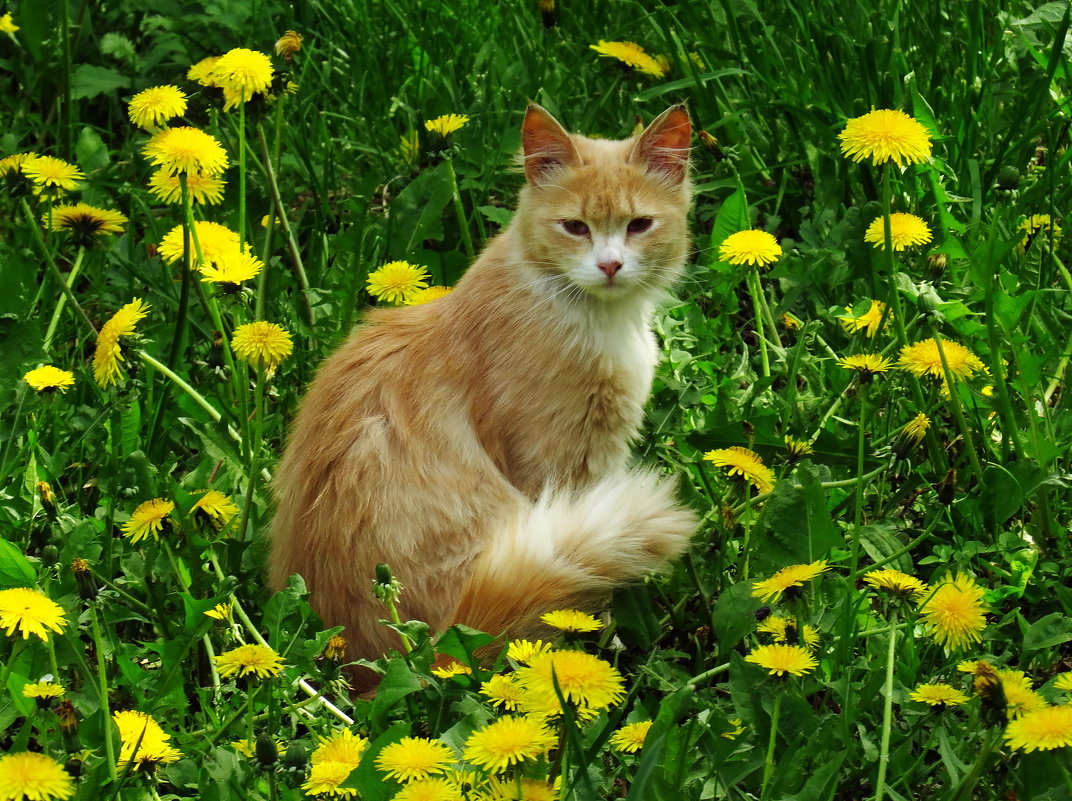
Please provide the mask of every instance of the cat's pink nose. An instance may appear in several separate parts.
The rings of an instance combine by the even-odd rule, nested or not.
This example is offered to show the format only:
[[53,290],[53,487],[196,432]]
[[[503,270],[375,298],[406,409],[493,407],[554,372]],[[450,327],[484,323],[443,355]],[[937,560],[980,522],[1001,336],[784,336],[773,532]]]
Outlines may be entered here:
[[619,271],[622,266],[622,261],[606,261],[604,262],[599,262],[597,265],[600,270],[609,277],[614,276]]

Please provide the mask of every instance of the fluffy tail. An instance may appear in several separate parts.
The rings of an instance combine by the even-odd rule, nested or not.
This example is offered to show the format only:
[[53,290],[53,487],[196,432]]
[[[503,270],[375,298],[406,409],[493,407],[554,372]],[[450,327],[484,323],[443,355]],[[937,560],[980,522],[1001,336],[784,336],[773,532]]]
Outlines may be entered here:
[[695,516],[675,500],[672,486],[649,473],[630,472],[609,478],[582,493],[571,495],[548,493],[501,530],[475,564],[460,602],[448,622],[461,623],[497,635],[506,632],[512,637],[531,636],[540,629],[539,616],[548,611],[565,608],[590,609],[598,605],[610,589],[658,569],[685,550],[697,524]]

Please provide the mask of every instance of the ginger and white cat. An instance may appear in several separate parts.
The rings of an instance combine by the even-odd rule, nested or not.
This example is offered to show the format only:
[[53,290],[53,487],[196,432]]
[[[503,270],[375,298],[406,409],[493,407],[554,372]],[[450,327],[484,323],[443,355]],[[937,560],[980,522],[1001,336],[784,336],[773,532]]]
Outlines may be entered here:
[[688,247],[690,118],[682,105],[669,108],[638,135],[620,142],[569,135],[547,111],[532,104],[522,125],[525,184],[513,220],[486,248],[450,295],[419,306],[374,310],[343,346],[323,364],[301,406],[275,479],[276,514],[271,532],[270,584],[281,589],[292,572],[303,575],[313,603],[327,625],[345,625],[351,658],[374,658],[400,645],[397,633],[377,622],[386,615],[371,591],[376,563],[388,563],[404,587],[398,607],[403,619],[426,620],[436,632],[458,622],[498,635],[527,636],[538,630],[538,615],[557,608],[595,608],[611,588],[657,569],[686,549],[696,518],[675,501],[672,486],[629,464],[629,445],[639,431],[658,353],[649,325],[654,306],[683,269]]

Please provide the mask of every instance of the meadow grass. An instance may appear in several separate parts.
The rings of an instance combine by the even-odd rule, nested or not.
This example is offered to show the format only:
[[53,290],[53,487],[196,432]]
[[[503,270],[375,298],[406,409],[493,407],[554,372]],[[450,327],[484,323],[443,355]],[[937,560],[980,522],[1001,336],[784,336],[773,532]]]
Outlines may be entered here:
[[[0,798],[395,799],[975,799],[1072,797],[1072,622],[1067,375],[1072,350],[1070,248],[1060,229],[1072,196],[1068,180],[1072,41],[1068,3],[921,3],[573,2],[220,2],[210,5],[149,0],[104,4],[61,1],[15,4],[0,22],[1,158],[30,152],[64,159],[84,174],[73,191],[52,191],[15,160],[0,162],[0,727]],[[664,352],[638,457],[682,476],[681,494],[704,518],[691,551],[671,574],[616,593],[608,621],[561,633],[552,656],[514,650],[485,665],[471,656],[493,637],[458,627],[433,640],[421,622],[396,619],[397,579],[384,574],[376,588],[404,648],[374,664],[386,676],[375,699],[350,698],[335,636],[310,610],[300,577],[274,596],[263,585],[263,533],[271,515],[270,479],[288,424],[317,364],[347,335],[370,302],[369,275],[392,260],[424,266],[433,285],[452,286],[481,246],[506,223],[521,177],[511,166],[526,102],[540,102],[574,131],[619,138],[675,102],[686,102],[699,132],[693,149],[694,253],[686,279],[656,321]],[[180,86],[189,104],[172,125],[191,125],[216,137],[230,162],[220,204],[166,204],[149,191],[148,134],[130,122],[127,104],[140,90]],[[273,88],[225,112],[221,90],[187,78],[200,60],[242,47],[267,54],[287,29],[305,38],[290,60],[273,54]],[[872,110],[900,109],[921,125],[931,152],[898,165],[846,158],[838,134]],[[210,238],[190,235],[195,218],[238,232],[265,269],[236,285],[204,283],[193,265]],[[124,215],[116,233],[80,235],[47,222],[56,207],[80,202]],[[740,231],[765,232],[776,246],[755,265],[731,263]],[[645,72],[591,47],[624,40],[641,46],[655,66]],[[897,214],[912,214],[932,235],[898,251]],[[451,112],[469,119],[445,137],[423,123]],[[276,326],[262,339],[242,339],[258,321]],[[47,364],[72,374],[68,381],[32,371]]]

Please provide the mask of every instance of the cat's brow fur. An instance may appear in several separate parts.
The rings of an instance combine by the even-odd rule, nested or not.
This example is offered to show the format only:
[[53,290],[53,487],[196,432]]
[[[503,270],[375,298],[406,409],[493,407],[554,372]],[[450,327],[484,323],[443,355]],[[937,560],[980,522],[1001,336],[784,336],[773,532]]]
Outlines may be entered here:
[[[373,310],[345,344],[322,365],[297,415],[274,485],[277,510],[271,531],[270,584],[281,589],[291,573],[302,573],[326,625],[345,625],[351,657],[373,658],[399,645],[398,634],[377,622],[386,613],[370,592],[376,563],[388,562],[404,588],[398,605],[403,619],[424,619],[438,632],[455,622],[515,637],[533,634],[539,614],[561,607],[593,608],[611,587],[659,568],[685,548],[695,523],[665,482],[629,465],[629,445],[640,429],[657,353],[649,325],[653,307],[683,268],[688,246],[686,222],[691,190],[686,172],[690,124],[682,106],[669,109],[644,132],[621,142],[568,135],[545,110],[531,106],[522,129],[527,179],[512,224],[491,241],[451,294],[422,306]],[[592,260],[602,253],[623,254],[621,272],[609,279]],[[583,220],[592,230],[587,239],[564,232],[563,220]],[[639,217],[652,219],[651,230],[628,238],[624,226]]]

